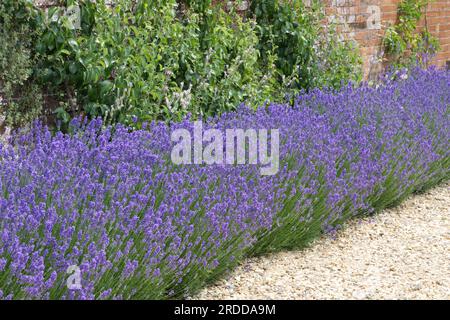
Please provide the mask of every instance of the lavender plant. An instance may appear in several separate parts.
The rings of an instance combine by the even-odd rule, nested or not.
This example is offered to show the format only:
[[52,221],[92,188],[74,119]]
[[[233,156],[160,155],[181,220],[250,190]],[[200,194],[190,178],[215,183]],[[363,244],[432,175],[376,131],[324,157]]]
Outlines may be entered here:
[[[319,234],[337,229],[348,218],[362,214],[369,214],[398,202],[411,193],[449,178],[450,139],[450,74],[444,71],[416,70],[406,78],[406,74],[395,81],[386,80],[380,87],[346,87],[337,92],[316,90],[297,98],[294,106],[272,104],[253,110],[243,107],[238,111],[207,119],[208,128],[278,128],[280,132],[280,170],[276,176],[261,176],[256,165],[173,165],[170,160],[171,145],[170,132],[178,128],[193,129],[193,122],[187,119],[180,123],[169,124],[154,122],[134,131],[124,126],[105,127],[99,119],[88,122],[78,119],[72,121],[69,134],[52,133],[44,126],[36,124],[31,131],[16,133],[10,143],[0,148],[0,299],[159,299],[184,297],[217,278],[247,256],[285,248],[302,247]],[[69,266],[80,266],[81,288],[70,289],[67,284]]]

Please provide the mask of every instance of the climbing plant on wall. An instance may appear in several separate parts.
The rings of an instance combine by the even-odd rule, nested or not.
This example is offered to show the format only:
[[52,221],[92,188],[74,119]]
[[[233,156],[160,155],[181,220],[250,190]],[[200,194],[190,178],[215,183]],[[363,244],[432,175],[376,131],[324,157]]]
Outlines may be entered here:
[[426,23],[424,30],[418,31],[418,25],[423,16],[427,6],[433,0],[402,0],[398,7],[398,20],[396,24],[387,29],[383,42],[386,53],[395,66],[402,67],[418,63],[425,66],[431,54],[432,55],[438,50],[439,46],[438,40],[429,33]]

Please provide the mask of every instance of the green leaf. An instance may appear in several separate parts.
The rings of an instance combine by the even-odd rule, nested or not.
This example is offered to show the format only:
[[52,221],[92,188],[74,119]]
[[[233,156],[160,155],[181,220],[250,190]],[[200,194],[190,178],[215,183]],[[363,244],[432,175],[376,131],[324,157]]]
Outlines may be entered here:
[[63,107],[58,107],[60,108],[55,109],[54,114],[56,114],[57,118],[61,120],[64,123],[68,123],[70,120],[70,116],[65,110]]
[[72,38],[67,41],[67,42],[70,47],[75,51],[78,51],[79,50],[79,46],[77,41],[74,39]]
[[77,73],[79,69],[78,68],[77,64],[74,62],[73,62],[69,65],[69,69],[70,73],[75,74]]
[[100,82],[100,95],[102,96],[110,92],[113,88],[114,87],[114,83],[108,80],[103,80],[105,81]]

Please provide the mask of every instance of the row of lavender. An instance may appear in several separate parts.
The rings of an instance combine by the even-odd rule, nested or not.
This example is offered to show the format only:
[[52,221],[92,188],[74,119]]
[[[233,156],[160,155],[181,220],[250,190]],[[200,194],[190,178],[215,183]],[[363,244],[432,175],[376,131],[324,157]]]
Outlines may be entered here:
[[[293,107],[271,104],[254,111],[245,109],[209,120],[207,126],[217,128],[278,128],[280,132],[280,170],[275,176],[261,176],[256,165],[173,165],[170,160],[172,130],[178,128],[192,129],[193,123],[189,120],[169,126],[156,122],[140,130],[131,131],[124,127],[103,128],[100,119],[86,124],[74,120],[71,134],[51,134],[45,127],[37,126],[30,132],[16,135],[11,145],[0,148],[0,299],[94,299],[165,298],[187,296],[233,267],[245,256],[286,248],[300,247],[321,233],[336,230],[344,220],[358,214],[367,214],[396,203],[412,192],[429,186],[449,177],[450,149],[450,72],[416,70],[406,79],[385,82],[381,87],[347,87],[338,92],[316,91],[300,96]],[[68,277],[80,275],[81,283],[76,287],[68,286]]]

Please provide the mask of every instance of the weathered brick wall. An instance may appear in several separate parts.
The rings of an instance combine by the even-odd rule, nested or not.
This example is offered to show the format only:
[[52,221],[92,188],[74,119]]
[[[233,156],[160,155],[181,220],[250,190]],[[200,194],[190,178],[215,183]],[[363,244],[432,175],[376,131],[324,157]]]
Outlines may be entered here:
[[[370,78],[375,76],[382,70],[383,62],[383,49],[381,44],[386,28],[396,22],[397,18],[397,5],[402,0],[325,0],[326,9],[327,15],[329,20],[337,22],[340,30],[345,37],[355,39],[359,44],[360,50],[364,60],[364,72],[366,77]],[[439,66],[445,66],[450,59],[450,0],[436,0],[429,4],[425,11],[426,13],[420,24],[421,28],[427,26],[428,30],[440,41],[441,49],[431,62]]]
[[421,24],[427,23],[429,31],[440,40],[441,49],[434,59],[434,63],[441,66],[448,65],[450,58],[450,0],[439,0],[432,3],[428,6],[427,11],[426,20],[424,19]]

